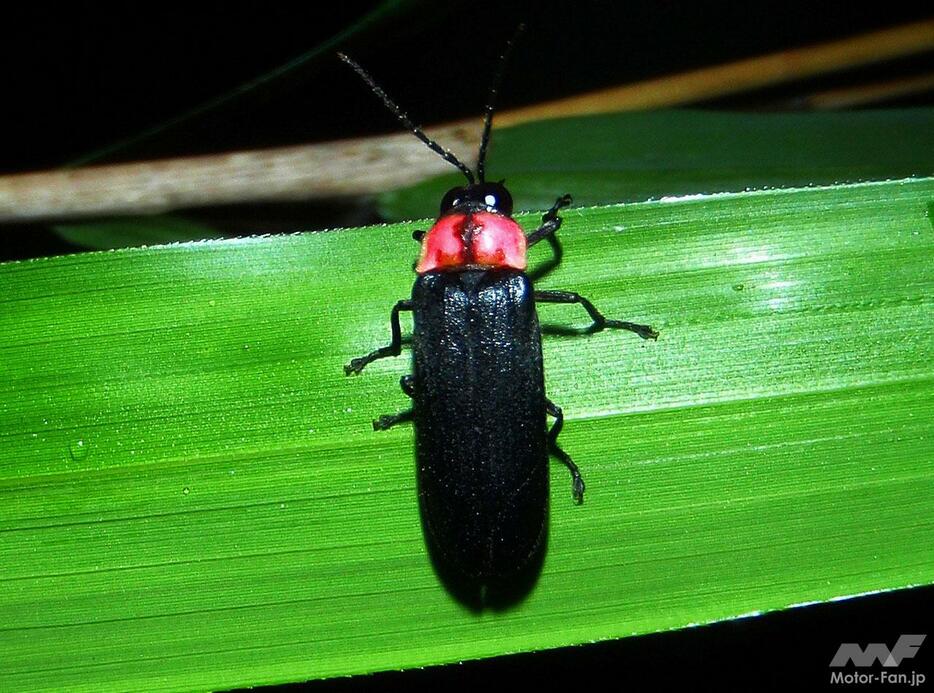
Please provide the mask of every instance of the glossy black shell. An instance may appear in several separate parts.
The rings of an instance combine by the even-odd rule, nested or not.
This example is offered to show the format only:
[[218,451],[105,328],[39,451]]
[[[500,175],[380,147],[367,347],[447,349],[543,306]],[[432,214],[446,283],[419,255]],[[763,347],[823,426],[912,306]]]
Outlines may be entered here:
[[517,574],[542,549],[547,533],[548,491],[548,452],[546,436],[546,415],[540,332],[531,281],[522,271],[495,269],[427,273],[419,277],[413,288],[414,317],[413,346],[414,372],[413,400],[419,497],[423,524],[433,556],[447,570],[477,581]]

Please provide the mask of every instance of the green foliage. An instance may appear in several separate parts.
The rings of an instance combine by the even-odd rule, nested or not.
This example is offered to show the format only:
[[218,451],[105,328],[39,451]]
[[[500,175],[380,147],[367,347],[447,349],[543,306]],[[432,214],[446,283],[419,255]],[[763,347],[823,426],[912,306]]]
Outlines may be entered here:
[[[610,204],[676,195],[824,184],[934,175],[929,152],[934,151],[934,108],[836,113],[741,114],[683,110],[623,113],[548,121],[497,130],[494,134],[489,171],[492,179],[505,178],[519,209],[547,209],[560,193],[571,193],[579,206]],[[55,229],[69,241],[92,248],[111,248],[218,237],[222,233],[174,215],[70,222]],[[397,221],[420,218],[435,211],[444,191],[463,182],[463,177],[456,172],[407,188],[382,194],[377,201],[384,218]],[[423,146],[412,137],[412,147]]]
[[[731,194],[566,211],[564,263],[539,286],[580,290],[609,316],[650,323],[662,332],[656,343],[619,333],[545,337],[548,392],[569,417],[562,441],[589,482],[586,504],[573,505],[566,469],[554,464],[549,554],[535,591],[512,610],[473,614],[442,589],[426,557],[418,523],[411,430],[373,433],[370,419],[407,406],[396,381],[409,368],[405,358],[382,360],[354,379],[343,376],[342,363],[388,341],[388,308],[409,290],[415,245],[407,235],[426,222],[306,235],[196,243],[0,265],[0,689],[188,690],[262,684],[440,663],[658,631],[870,592],[934,583],[934,404],[931,309],[934,238],[928,206],[934,199],[934,178],[808,189]],[[543,306],[545,325],[587,325],[583,312],[567,306]],[[547,247],[535,247],[535,261],[547,259]]]
[[[537,122],[495,131],[489,171],[491,179],[505,179],[520,209],[546,209],[559,193],[570,192],[579,205],[600,205],[677,195],[840,183],[934,175],[931,153],[934,149],[934,108],[879,111],[757,114],[682,110],[620,113]],[[454,173],[382,196],[381,209],[388,220],[414,219],[435,208],[445,190],[464,181]]]

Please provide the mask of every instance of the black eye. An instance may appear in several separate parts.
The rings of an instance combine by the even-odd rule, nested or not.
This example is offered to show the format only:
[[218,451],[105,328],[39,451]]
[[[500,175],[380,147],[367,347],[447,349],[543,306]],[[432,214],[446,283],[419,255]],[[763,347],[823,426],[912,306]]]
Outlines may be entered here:
[[465,193],[465,189],[461,187],[450,189],[442,199],[440,207],[440,214],[443,215],[450,211],[453,208],[464,201]]
[[506,216],[511,216],[513,208],[513,201],[511,195],[502,183],[484,183],[479,190],[479,197],[481,202],[488,207]]

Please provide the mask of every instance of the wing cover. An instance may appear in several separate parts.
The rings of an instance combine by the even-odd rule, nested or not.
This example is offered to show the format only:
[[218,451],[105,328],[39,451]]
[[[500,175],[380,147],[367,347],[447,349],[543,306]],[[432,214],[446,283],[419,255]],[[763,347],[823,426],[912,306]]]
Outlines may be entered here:
[[522,271],[498,269],[427,273],[419,277],[413,289],[414,313],[413,351],[415,380],[413,398],[420,503],[424,525],[435,556],[463,574],[475,578],[503,577],[519,571],[539,548],[547,530],[548,475],[545,406],[540,332],[531,282]]

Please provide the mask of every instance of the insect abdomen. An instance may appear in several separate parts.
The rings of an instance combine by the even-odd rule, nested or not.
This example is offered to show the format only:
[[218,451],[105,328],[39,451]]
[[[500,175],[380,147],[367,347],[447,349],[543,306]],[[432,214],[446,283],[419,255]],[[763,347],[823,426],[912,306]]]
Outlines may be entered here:
[[414,414],[420,503],[423,519],[435,555],[462,575],[477,579],[503,577],[519,571],[539,549],[547,527],[548,478],[545,403],[540,334],[531,283],[524,273],[514,270],[467,270],[455,272],[429,272],[419,277],[413,289]]

